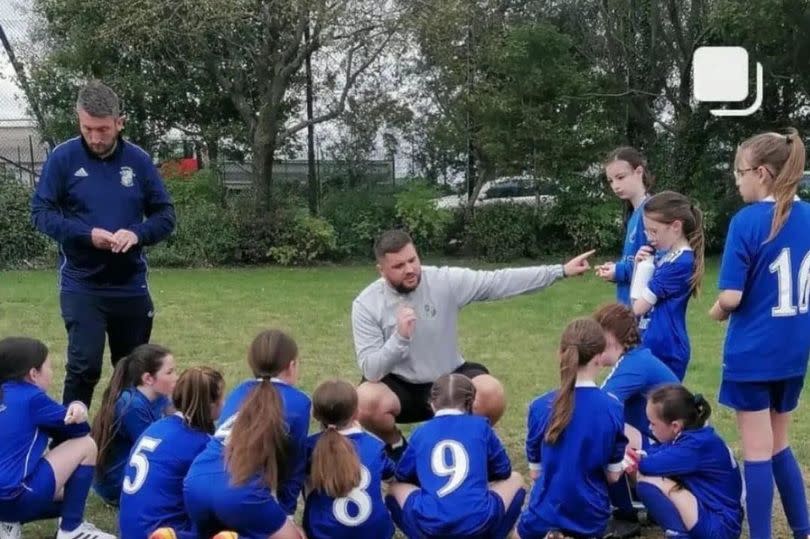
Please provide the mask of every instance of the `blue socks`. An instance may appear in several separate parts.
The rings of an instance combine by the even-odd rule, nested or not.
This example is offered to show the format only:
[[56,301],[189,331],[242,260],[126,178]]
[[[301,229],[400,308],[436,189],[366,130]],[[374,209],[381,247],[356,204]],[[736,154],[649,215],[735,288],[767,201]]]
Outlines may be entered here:
[[671,501],[657,486],[641,481],[636,486],[636,493],[647,509],[648,513],[666,532],[666,537],[688,537],[688,531],[685,526],[677,509]]
[[810,522],[808,518],[808,511],[803,479],[800,468],[789,446],[772,457],[773,475],[778,489],[786,517],[796,539],[806,539],[810,532]]
[[744,476],[747,495],[746,500],[746,511],[749,527],[750,539],[771,539],[771,525],[774,485],[772,459],[763,461],[744,461]]
[[608,491],[610,502],[616,510],[614,516],[623,520],[636,520],[636,511],[633,506],[632,502],[631,489],[627,479],[627,476],[623,474],[617,482],[608,485]]
[[64,487],[64,498],[62,504],[61,521],[60,528],[65,531],[71,531],[75,529],[82,523],[85,509],[86,502],[93,478],[94,474],[94,466],[88,465],[80,465],[69,478]]

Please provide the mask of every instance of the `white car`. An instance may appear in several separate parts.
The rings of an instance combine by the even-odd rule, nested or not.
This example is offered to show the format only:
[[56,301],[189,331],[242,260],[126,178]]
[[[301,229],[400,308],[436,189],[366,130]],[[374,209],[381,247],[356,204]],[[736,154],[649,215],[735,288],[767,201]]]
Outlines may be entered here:
[[[551,192],[553,187],[550,182],[540,183],[532,177],[520,176],[513,177],[502,177],[484,184],[475,203],[475,206],[487,205],[506,202],[533,205],[550,205],[554,203],[555,197]],[[466,205],[467,199],[466,194],[460,195],[450,195],[435,199],[436,204],[439,209],[456,209]]]

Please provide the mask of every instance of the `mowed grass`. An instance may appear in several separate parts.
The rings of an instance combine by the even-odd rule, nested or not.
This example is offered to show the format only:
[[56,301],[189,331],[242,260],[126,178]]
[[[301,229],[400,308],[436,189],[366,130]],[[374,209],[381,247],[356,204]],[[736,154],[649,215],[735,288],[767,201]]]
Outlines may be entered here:
[[[211,365],[223,370],[230,388],[249,375],[245,360],[247,344],[258,331],[274,326],[290,332],[300,345],[302,388],[310,393],[320,380],[338,376],[356,383],[360,376],[353,352],[350,324],[350,304],[355,295],[377,276],[372,264],[365,265],[298,269],[277,268],[194,270],[153,270],[150,275],[150,288],[157,311],[152,341],[172,348],[181,368],[196,365]],[[467,359],[485,364],[506,386],[509,407],[497,429],[511,456],[514,468],[525,474],[528,469],[523,454],[526,406],[536,396],[556,386],[559,376],[556,349],[561,332],[570,319],[591,314],[597,306],[614,299],[613,287],[590,275],[580,278],[563,280],[538,293],[500,301],[472,304],[462,311],[459,333],[460,346]],[[57,399],[61,392],[67,338],[59,312],[55,271],[5,272],[0,277],[0,336],[25,335],[40,338],[49,345],[57,374],[50,392]],[[702,296],[690,302],[688,321],[693,353],[685,383],[693,390],[703,393],[713,404],[712,422],[740,457],[738,438],[732,412],[716,404],[724,326],[709,319],[706,313],[715,296],[717,260],[710,262]],[[804,467],[810,465],[808,406],[803,401],[793,420],[792,445]],[[104,530],[116,530],[116,513],[91,494],[86,517]],[[46,522],[26,525],[23,537],[51,537],[56,523]],[[774,537],[789,537],[778,499],[775,503]],[[96,392],[94,411],[111,371],[107,358],[103,378]],[[657,533],[647,531],[645,537],[660,537]]]

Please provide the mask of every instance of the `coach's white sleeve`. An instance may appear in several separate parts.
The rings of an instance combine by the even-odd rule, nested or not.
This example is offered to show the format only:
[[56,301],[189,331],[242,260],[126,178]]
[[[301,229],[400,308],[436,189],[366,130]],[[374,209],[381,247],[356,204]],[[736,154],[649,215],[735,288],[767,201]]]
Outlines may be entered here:
[[491,271],[485,271],[454,267],[445,268],[450,287],[459,307],[474,301],[482,301],[506,298],[539,290],[548,286],[564,276],[563,265],[534,266],[522,268],[510,268]]
[[355,300],[352,305],[352,331],[357,360],[363,376],[370,381],[378,381],[391,372],[395,365],[406,358],[409,350],[410,340],[399,335],[396,331],[386,340],[379,324],[362,304]]

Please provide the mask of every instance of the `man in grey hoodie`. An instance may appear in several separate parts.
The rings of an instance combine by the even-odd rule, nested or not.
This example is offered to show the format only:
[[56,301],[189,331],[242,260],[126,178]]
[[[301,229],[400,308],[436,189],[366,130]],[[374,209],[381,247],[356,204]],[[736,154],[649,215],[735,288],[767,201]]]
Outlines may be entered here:
[[457,325],[459,309],[472,302],[506,298],[539,290],[564,277],[580,275],[589,269],[588,259],[594,251],[579,255],[565,264],[481,271],[466,268],[422,266],[416,249],[409,235],[401,230],[389,230],[379,237],[374,247],[380,278],[364,289],[352,304],[352,326],[355,349],[363,380],[358,388],[360,421],[364,428],[377,435],[386,443],[389,454],[398,459],[406,443],[396,424],[420,422],[431,418],[433,413],[428,402],[431,385],[441,375],[454,372],[470,376],[476,388],[475,413],[488,417],[493,425],[499,420],[505,409],[504,389],[483,365],[465,361],[458,349]]

